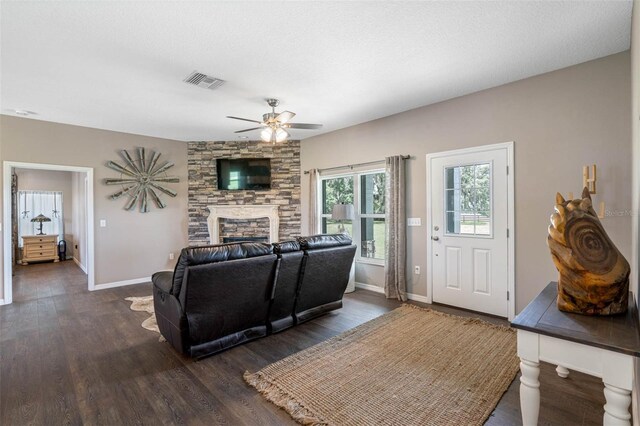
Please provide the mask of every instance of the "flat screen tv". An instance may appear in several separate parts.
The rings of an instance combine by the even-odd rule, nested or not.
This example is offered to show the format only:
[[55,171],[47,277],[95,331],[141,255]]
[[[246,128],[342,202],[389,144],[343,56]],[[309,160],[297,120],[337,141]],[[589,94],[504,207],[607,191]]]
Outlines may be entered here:
[[271,170],[269,158],[255,158],[251,159],[217,159],[217,166],[218,189],[223,190],[263,190],[270,189],[271,185]]

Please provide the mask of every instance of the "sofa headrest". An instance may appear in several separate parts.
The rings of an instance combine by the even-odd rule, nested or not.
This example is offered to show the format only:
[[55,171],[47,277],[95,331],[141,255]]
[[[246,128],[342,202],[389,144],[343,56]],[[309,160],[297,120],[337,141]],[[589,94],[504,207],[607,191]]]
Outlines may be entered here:
[[299,242],[294,240],[286,241],[273,243],[274,254],[280,254],[298,251],[301,249]]
[[190,266],[234,260],[268,255],[273,253],[273,248],[270,244],[255,242],[240,242],[238,243],[233,243],[183,248],[174,271],[172,294],[177,295],[180,291],[186,267]]
[[299,237],[297,240],[303,250],[326,248],[349,245],[352,245],[352,240],[349,234],[343,233],[341,234],[323,234],[304,237]]

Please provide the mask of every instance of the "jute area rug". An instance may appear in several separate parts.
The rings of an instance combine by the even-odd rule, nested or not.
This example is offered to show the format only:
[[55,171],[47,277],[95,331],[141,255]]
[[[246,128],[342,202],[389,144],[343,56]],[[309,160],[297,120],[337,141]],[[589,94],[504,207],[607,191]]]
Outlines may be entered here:
[[299,423],[312,425],[482,425],[491,413],[517,373],[519,364],[516,352],[516,338],[513,330],[474,319],[463,318],[404,304],[395,310],[317,345],[274,363],[253,374],[245,373],[244,378],[270,401],[285,410]]
[[[129,297],[125,298],[125,300],[132,302],[130,309],[134,311],[142,311],[151,314],[151,316],[142,322],[141,326],[146,329],[158,333],[160,333],[155,315],[153,300],[153,296],[145,296],[141,297]],[[161,335],[158,341],[166,341]]]

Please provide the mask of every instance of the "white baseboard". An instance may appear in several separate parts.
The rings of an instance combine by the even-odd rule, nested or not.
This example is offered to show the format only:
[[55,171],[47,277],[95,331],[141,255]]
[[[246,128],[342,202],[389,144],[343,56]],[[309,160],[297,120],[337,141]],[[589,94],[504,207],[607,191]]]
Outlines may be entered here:
[[143,278],[133,279],[114,282],[95,285],[94,290],[100,290],[118,287],[136,284],[147,283],[151,282],[151,277],[145,277]]
[[6,304],[4,300],[5,299],[0,299],[0,305],[5,305]]
[[85,274],[87,274],[88,273],[86,267],[74,256],[72,259],[80,269],[82,269]]
[[[372,291],[378,293],[384,294],[384,288],[374,285],[356,282],[356,287]],[[429,303],[427,297],[425,296],[409,293],[407,293],[407,298],[410,300],[416,301],[424,303]]]

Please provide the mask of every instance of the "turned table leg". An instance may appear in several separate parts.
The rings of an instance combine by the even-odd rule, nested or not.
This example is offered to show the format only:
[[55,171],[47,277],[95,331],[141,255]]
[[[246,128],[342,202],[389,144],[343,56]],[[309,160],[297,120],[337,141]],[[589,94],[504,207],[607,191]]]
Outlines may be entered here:
[[603,421],[604,426],[630,426],[631,415],[629,412],[629,407],[631,403],[631,392],[627,390],[605,383],[604,393],[606,401],[604,408],[605,410]]
[[568,377],[570,372],[569,371],[567,368],[560,365],[558,365],[556,369],[556,371],[559,377],[563,378],[567,378]]
[[539,409],[540,403],[540,384],[538,378],[540,371],[538,362],[531,361],[521,358],[520,369],[521,370],[520,399],[521,410],[522,414],[523,426],[536,426],[538,422]]

